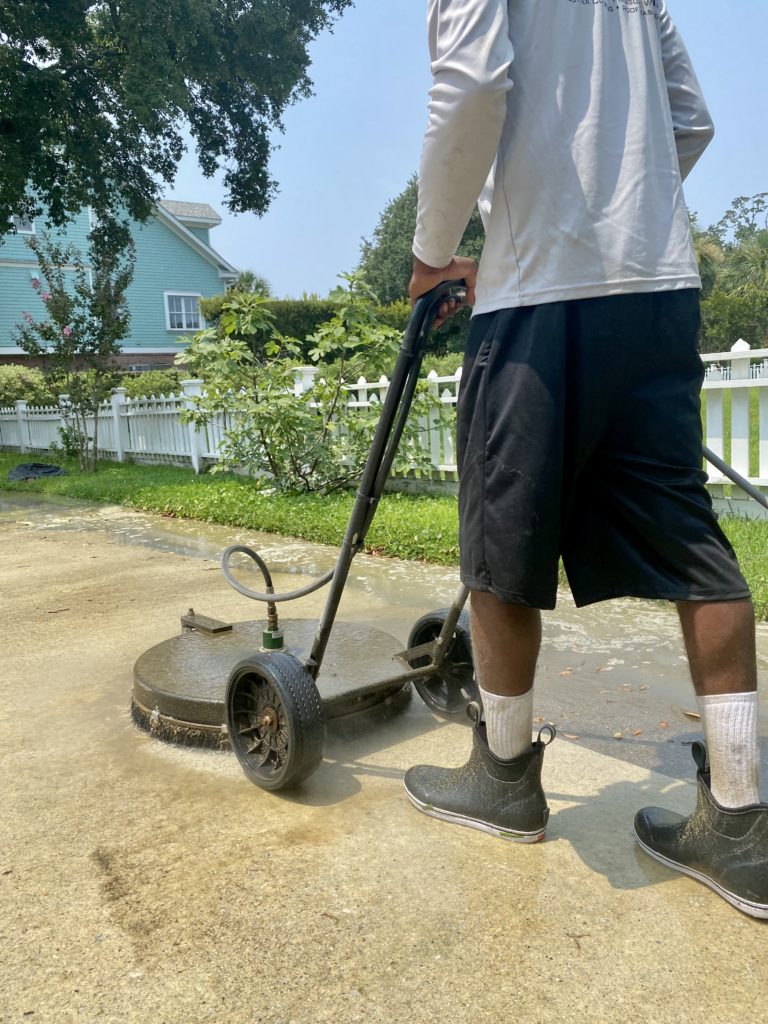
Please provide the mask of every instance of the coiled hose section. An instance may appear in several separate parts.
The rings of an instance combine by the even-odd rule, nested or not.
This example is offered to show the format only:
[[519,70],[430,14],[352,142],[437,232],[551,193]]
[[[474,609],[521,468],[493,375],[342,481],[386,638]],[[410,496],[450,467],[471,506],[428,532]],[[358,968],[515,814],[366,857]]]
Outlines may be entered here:
[[[265,562],[255,550],[243,545],[232,545],[223,552],[221,560],[221,568],[224,576],[230,586],[245,597],[268,604],[268,628],[277,628],[277,603],[291,601],[308,595],[320,589],[331,581],[335,572],[335,567],[304,587],[282,594],[275,594],[271,575]],[[230,566],[231,557],[238,553],[247,556],[256,564],[264,579],[266,589],[264,593],[255,592],[238,581],[232,573]]]

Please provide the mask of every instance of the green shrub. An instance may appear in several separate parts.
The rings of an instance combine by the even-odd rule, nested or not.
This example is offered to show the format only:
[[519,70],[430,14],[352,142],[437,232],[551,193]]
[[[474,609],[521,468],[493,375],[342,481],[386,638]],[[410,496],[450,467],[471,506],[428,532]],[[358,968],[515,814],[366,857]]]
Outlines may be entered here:
[[125,374],[119,384],[126,389],[127,397],[135,399],[173,394],[179,394],[181,390],[180,382],[188,376],[174,369],[149,371],[138,374]]
[[[450,353],[439,356],[427,352],[422,365],[420,376],[423,380],[433,370],[440,376],[453,376],[462,365],[463,357],[461,353]],[[380,374],[376,368],[364,367],[360,373],[369,383],[378,381]],[[340,368],[338,361],[328,364],[323,364],[319,375],[327,377],[332,374],[338,373]],[[385,367],[384,374],[391,379],[396,357],[393,354],[389,361],[392,364]],[[357,383],[357,377],[351,377],[348,369],[344,375],[348,383]]]
[[381,305],[376,307],[376,315],[379,322],[383,323],[395,329],[400,333],[404,332],[411,314],[411,308],[410,303],[405,300],[400,300],[387,305]]
[[44,406],[57,404],[58,398],[51,390],[44,375],[39,369],[14,364],[0,365],[0,407],[11,407],[17,401],[26,400],[30,406]]
[[287,299],[283,300],[269,300],[268,307],[275,317],[275,328],[278,333],[286,337],[294,338],[301,342],[315,334],[319,327],[332,319],[338,310],[338,304],[330,300],[300,300]]
[[[268,302],[258,295],[230,293],[224,301],[217,328],[208,328],[195,336],[182,357],[193,373],[206,381],[206,389],[187,416],[201,427],[224,413],[234,417],[219,446],[219,461],[214,470],[240,467],[257,477],[268,473],[268,486],[287,492],[330,492],[352,486],[361,476],[379,415],[379,408],[349,410],[344,381],[355,380],[367,366],[376,377],[393,362],[399,339],[396,330],[377,321],[375,298],[360,277],[345,276],[348,288],[338,288],[333,295],[334,316],[306,340],[311,361],[324,364],[310,391],[294,396],[294,368],[303,351],[298,343],[276,332]],[[421,445],[420,416],[435,417],[441,424],[448,413],[423,385],[417,393],[394,465],[401,471],[430,468],[430,452]]]
[[[321,324],[331,319],[336,311],[336,304],[330,300],[297,300],[291,299],[279,300],[270,298],[267,307],[275,316],[275,330],[284,336],[302,340],[314,333]],[[215,327],[222,312],[223,304],[232,297],[232,293],[200,300],[200,307],[208,326]]]
[[219,294],[208,298],[199,298],[199,307],[202,315],[208,326],[215,326],[222,309],[222,304],[227,295]]
[[440,376],[453,376],[462,365],[462,353],[452,352],[445,355],[439,356],[428,353],[425,357],[422,366],[422,376],[426,376],[429,372],[433,370]]
[[[305,341],[321,327],[338,313],[338,303],[330,299],[289,299],[279,300],[270,298],[265,307],[275,316],[274,328],[281,336],[298,340],[302,348],[303,358],[308,361],[308,351],[312,346]],[[463,349],[467,328],[468,318],[463,314],[453,318],[438,331],[431,334],[428,344],[428,351],[441,354]],[[392,304],[375,306],[375,315],[378,322],[402,333],[405,329],[411,314],[410,304],[403,299]],[[200,307],[208,326],[216,327],[222,311],[224,301],[231,297],[231,293],[200,300]]]

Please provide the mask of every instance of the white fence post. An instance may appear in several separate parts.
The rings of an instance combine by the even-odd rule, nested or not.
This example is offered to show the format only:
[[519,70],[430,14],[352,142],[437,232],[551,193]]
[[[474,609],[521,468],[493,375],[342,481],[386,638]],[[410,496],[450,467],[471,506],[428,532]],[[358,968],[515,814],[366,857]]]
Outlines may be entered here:
[[[723,391],[719,389],[705,391],[706,411],[706,444],[719,458],[724,458],[724,414]],[[707,376],[707,380],[714,382],[722,381],[722,373],[718,366],[710,370]],[[722,498],[724,493],[722,485],[709,483],[709,489],[712,497]],[[710,477],[714,474],[713,467],[708,465],[707,470]]]
[[[749,403],[750,392],[747,387],[733,388],[732,395],[732,426],[731,463],[738,472],[747,478],[750,474],[750,455],[749,448],[750,428]],[[745,358],[732,360],[732,382],[750,380],[750,345],[741,338],[730,349],[735,353],[745,353]]]
[[300,366],[294,368],[294,395],[298,397],[310,390],[312,387],[319,368],[316,366]]
[[128,419],[123,413],[125,409],[127,389],[123,387],[118,387],[113,389],[111,404],[114,427],[115,448],[117,461],[124,462],[126,454],[130,447],[130,435]]
[[[441,438],[437,428],[440,415],[435,407],[429,412],[428,423],[428,438],[431,462],[434,470],[442,463],[441,442]],[[438,375],[435,370],[431,370],[427,375],[429,392],[435,402],[439,400],[440,394],[439,395]]]
[[15,404],[18,426],[20,451],[24,453],[28,451],[30,447],[30,442],[29,423],[27,413],[28,405],[25,400],[17,400]]
[[[188,424],[190,446],[190,457],[193,469],[196,474],[200,474],[201,464],[201,458],[205,450],[205,434],[191,420]],[[195,409],[195,397],[202,394],[203,381],[198,379],[189,379],[181,382],[185,409]]]
[[[768,386],[759,388],[759,459],[758,476],[763,479],[768,478]],[[763,360],[758,372],[758,378],[765,379],[768,375],[768,360]]]
[[68,409],[70,404],[69,395],[67,394],[60,394],[58,397],[58,402],[60,417],[59,437],[63,440],[62,431],[66,430],[68,426]]

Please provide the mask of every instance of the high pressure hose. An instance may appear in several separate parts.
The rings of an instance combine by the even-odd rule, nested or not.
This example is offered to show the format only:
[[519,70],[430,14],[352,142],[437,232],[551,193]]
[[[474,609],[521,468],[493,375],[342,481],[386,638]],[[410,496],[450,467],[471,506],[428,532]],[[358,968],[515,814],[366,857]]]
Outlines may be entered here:
[[[242,595],[251,599],[271,605],[281,602],[291,601],[308,595],[320,589],[331,581],[335,572],[335,567],[305,587],[283,594],[275,594],[271,577],[268,567],[259,554],[251,548],[241,545],[234,545],[227,548],[222,554],[221,565],[222,572],[230,586]],[[266,587],[266,593],[258,593],[251,590],[242,584],[234,577],[230,568],[230,558],[237,553],[241,553],[252,559],[260,570],[264,579]]]

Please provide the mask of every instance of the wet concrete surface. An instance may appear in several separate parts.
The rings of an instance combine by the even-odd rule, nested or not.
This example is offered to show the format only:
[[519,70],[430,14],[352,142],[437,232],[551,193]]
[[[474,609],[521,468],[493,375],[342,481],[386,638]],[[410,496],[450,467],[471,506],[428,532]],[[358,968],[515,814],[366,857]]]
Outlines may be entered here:
[[[680,778],[690,778],[692,770],[690,746],[701,734],[677,617],[666,603],[631,600],[607,602],[577,610],[567,592],[561,592],[556,611],[544,614],[544,643],[536,678],[535,713],[537,724],[555,723],[562,738],[617,758]],[[0,495],[0,522],[27,524],[30,530],[104,534],[115,544],[134,546],[203,560],[203,570],[217,575],[220,552],[230,544],[246,544],[259,551],[273,571],[277,592],[297,589],[334,566],[336,551],[331,547],[230,527],[148,515],[124,509],[70,502],[41,502],[34,495]],[[359,555],[353,566],[345,597],[343,616],[346,622],[366,623],[397,638],[404,647],[413,624],[422,613],[451,604],[459,583],[456,569]],[[281,605],[281,614],[318,615],[325,591],[296,604]],[[758,625],[759,668],[764,677],[768,669],[768,624]],[[232,621],[263,616],[263,606],[236,596],[240,608]],[[243,559],[240,576],[249,587],[261,590],[261,576]],[[218,595],[198,612],[220,618]],[[768,737],[768,701],[761,701],[761,734]],[[179,593],[178,614],[188,609],[189,602]],[[768,774],[768,745],[763,745],[763,771]],[[222,577],[219,594],[233,596]]]
[[[402,795],[402,774],[413,763],[460,764],[468,750],[468,726],[438,719],[416,699],[404,710],[346,719],[329,730],[324,762],[302,789],[290,797],[266,794],[246,781],[232,755],[166,746],[133,728],[128,710],[134,660],[142,651],[179,631],[179,615],[189,607],[225,619],[241,619],[249,605],[224,584],[215,561],[223,542],[253,541],[277,567],[280,590],[332,564],[334,551],[284,540],[106,509],[0,499],[0,625],[3,655],[0,672],[0,1021],[221,1022],[264,1024],[472,1022],[686,1021],[705,1017],[720,1024],[766,1019],[765,925],[746,918],[695,882],[669,873],[636,850],[630,837],[633,811],[649,802],[687,812],[694,800],[687,740],[698,734],[698,724],[681,713],[693,708],[674,619],[664,607],[624,601],[577,613],[565,598],[548,620],[536,702],[536,717],[555,720],[562,736],[545,755],[544,780],[552,810],[547,842],[529,848],[419,816]],[[455,571],[364,558],[357,561],[340,613],[345,622],[369,622],[403,640],[417,615],[448,602],[455,591]],[[291,618],[316,616],[322,594],[291,605]],[[761,662],[768,645],[760,627]]]

